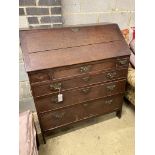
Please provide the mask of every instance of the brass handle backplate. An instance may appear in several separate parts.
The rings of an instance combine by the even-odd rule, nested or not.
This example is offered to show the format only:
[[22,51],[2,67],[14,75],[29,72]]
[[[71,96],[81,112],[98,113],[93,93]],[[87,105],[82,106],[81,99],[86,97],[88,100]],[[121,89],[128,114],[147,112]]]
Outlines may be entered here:
[[106,104],[112,104],[113,100],[111,98],[110,100],[106,100],[105,103]]
[[90,71],[90,67],[91,67],[89,64],[88,66],[84,66],[80,67],[80,71],[81,73],[85,73]]
[[109,79],[112,79],[116,77],[117,75],[117,73],[115,72],[109,72],[111,73],[107,73],[106,77]]
[[84,103],[83,106],[86,107],[88,106],[88,103]]
[[120,65],[124,65],[127,64],[128,60],[126,59],[122,59],[124,60],[118,60],[118,61]]
[[65,114],[65,112],[57,114],[53,114],[51,115],[57,119],[62,119]]
[[115,84],[113,85],[111,85],[107,86],[107,90],[110,91],[114,90],[116,86]]
[[89,82],[91,78],[90,76],[86,77],[83,77],[82,80],[86,82]]
[[88,94],[90,92],[90,88],[86,88],[81,90],[84,94]]
[[56,90],[62,89],[61,88],[62,85],[59,81],[58,83],[54,83],[50,84],[50,88]]

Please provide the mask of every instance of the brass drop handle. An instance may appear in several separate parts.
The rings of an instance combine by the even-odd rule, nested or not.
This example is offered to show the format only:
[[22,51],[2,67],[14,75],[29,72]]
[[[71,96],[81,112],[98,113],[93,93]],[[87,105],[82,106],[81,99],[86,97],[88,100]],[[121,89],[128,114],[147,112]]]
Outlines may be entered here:
[[124,65],[127,64],[128,60],[127,62],[127,59],[123,59],[125,60],[120,60],[118,61],[120,65]]
[[60,90],[62,85],[59,81],[58,83],[54,83],[50,84],[50,89],[51,89],[54,90],[52,89],[56,90]]
[[84,66],[80,67],[80,71],[81,73],[85,73],[90,71],[90,65],[88,66]]
[[107,73],[106,77],[109,79],[112,79],[116,77],[117,75],[117,73],[115,72],[109,72],[111,73]]
[[90,88],[86,88],[81,90],[84,94],[88,94],[90,92]]
[[57,119],[62,119],[64,117],[65,113],[64,111],[63,113],[57,114],[53,114],[51,115]]
[[107,86],[107,90],[110,91],[114,90],[116,86],[115,84],[113,85],[111,85]]
[[112,104],[113,100],[111,98],[110,100],[106,100],[105,103],[106,104]]
[[83,81],[88,82],[89,82],[91,78],[90,77],[89,75],[88,77],[86,77],[82,78]]
[[84,103],[83,106],[86,107],[88,106],[88,103]]

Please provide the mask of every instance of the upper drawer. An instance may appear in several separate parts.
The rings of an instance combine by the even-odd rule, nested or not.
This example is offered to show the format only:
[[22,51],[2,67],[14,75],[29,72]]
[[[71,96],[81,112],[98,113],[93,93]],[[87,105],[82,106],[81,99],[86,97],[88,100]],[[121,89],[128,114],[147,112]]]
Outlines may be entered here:
[[120,81],[110,82],[109,82],[105,84],[96,85],[72,90],[60,92],[63,94],[63,100],[62,102],[58,102],[58,93],[55,93],[46,97],[36,98],[35,97],[35,101],[38,112],[44,112],[52,110],[57,109],[68,106],[92,100],[99,98],[104,98],[102,97],[113,95],[113,94],[124,93],[126,80],[118,80]]
[[86,73],[88,73],[96,71],[106,70],[111,69],[116,67],[116,60],[114,59],[109,59],[111,60],[107,60],[100,62],[92,63],[88,63],[80,65],[72,66],[73,67],[64,68],[56,69],[53,74],[52,77],[52,79],[57,79],[66,78],[79,75]]
[[31,85],[34,97],[37,97],[47,95],[58,91],[58,89],[64,90],[71,89],[79,87],[82,87],[98,83],[114,80],[115,79],[126,78],[127,74],[127,69],[122,69],[118,70],[114,70],[104,71],[93,74],[86,74],[82,76],[74,77],[76,78],[67,79],[60,81],[54,81],[45,83],[38,85]]
[[97,72],[100,71],[113,69],[118,68],[127,68],[129,63],[129,57],[125,57],[121,58],[117,58],[109,59],[101,61],[95,62],[86,63],[78,65],[68,66],[70,67],[64,67],[52,69],[45,70],[33,72],[30,72],[29,75],[30,82],[31,84],[36,83],[44,82],[46,81],[64,79],[69,78],[75,76],[83,75],[87,73]]

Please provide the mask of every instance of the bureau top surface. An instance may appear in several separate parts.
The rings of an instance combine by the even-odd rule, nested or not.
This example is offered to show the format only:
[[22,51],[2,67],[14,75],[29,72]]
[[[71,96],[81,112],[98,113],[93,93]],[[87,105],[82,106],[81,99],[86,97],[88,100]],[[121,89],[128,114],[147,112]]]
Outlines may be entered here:
[[130,51],[125,41],[117,24],[108,24],[106,25],[99,25],[93,26],[77,27],[71,28],[73,27],[61,28],[57,29],[35,30],[24,30],[20,31],[20,37],[21,47],[23,52],[23,56],[25,64],[26,72],[32,71],[65,66],[83,63],[87,62],[101,60],[121,56],[125,56],[130,54]]

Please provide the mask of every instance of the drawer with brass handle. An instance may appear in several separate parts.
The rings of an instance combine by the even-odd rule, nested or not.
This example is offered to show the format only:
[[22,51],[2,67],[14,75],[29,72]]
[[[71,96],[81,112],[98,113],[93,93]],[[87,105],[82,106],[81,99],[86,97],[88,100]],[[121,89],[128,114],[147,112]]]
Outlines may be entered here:
[[[109,82],[105,84],[94,85],[90,87],[86,87],[78,89],[70,90],[66,91],[62,91],[61,93],[63,96],[63,101],[59,103],[57,99],[58,97],[58,93],[54,93],[51,95],[39,98],[35,98],[35,101],[37,105],[38,110],[40,113],[44,113],[44,112],[53,110],[68,106],[78,104],[84,102],[88,102],[86,101],[93,100],[99,98],[103,98],[103,97],[119,93],[124,92],[125,88],[125,84],[126,80],[118,80],[120,81],[110,82]],[[109,91],[106,90],[109,89]]]
[[[57,128],[64,126],[71,123],[76,122],[80,120],[96,116],[116,111],[121,107],[123,99],[123,95],[121,94],[117,94],[119,95],[114,95],[112,96],[94,100],[84,103],[75,105],[75,106],[68,107],[64,109],[58,109],[60,110],[53,111],[40,115],[41,116],[41,120],[43,127],[43,129],[45,132]],[[115,103],[116,104],[111,104],[111,100]],[[107,103],[108,101],[108,105]],[[109,103],[110,101],[110,105]]]
[[49,130],[63,126],[64,126],[73,122],[76,122],[81,119],[85,117],[87,115],[84,112],[84,110],[82,106],[82,105],[78,104],[80,105],[77,105],[73,107],[68,107],[64,109],[60,109],[55,111],[50,112],[40,115],[42,125],[43,129],[43,131],[49,131]]
[[52,79],[54,80],[55,79],[67,78],[73,76],[75,76],[86,73],[91,73],[91,72],[104,70],[115,69],[115,67],[128,67],[129,61],[129,57],[125,57],[125,58],[112,59],[108,61],[106,60],[102,62],[98,63],[94,63],[83,65],[78,65],[68,68],[58,69],[54,71],[48,70],[48,69],[44,71],[38,71],[30,73],[28,73],[29,75],[30,83],[38,83],[42,82],[49,81]]
[[114,95],[100,99],[95,100],[85,103],[82,104],[84,109],[85,109],[86,113],[87,113],[88,117],[93,116],[104,114],[110,112],[111,112],[120,108],[122,104],[123,100],[123,95],[121,94],[117,94],[119,95]]
[[115,69],[116,65],[116,59],[112,59],[110,60],[106,60],[99,63],[95,63],[94,61],[94,63],[79,65],[71,67],[61,69],[57,69],[53,72],[51,76],[54,80],[57,79],[68,78],[73,76],[77,76],[83,74],[88,73],[105,70],[114,69]]
[[59,89],[64,90],[74,89],[78,87],[82,87],[95,84],[104,82],[109,81],[116,79],[119,79],[126,78],[127,70],[128,69],[122,69],[118,70],[112,70],[104,72],[100,72],[92,74],[88,74],[81,76],[79,76],[75,78],[62,80],[63,81],[57,81],[49,82],[38,85],[31,85],[31,86],[33,93],[34,97],[37,97],[46,95],[51,94],[55,92],[58,92]]

